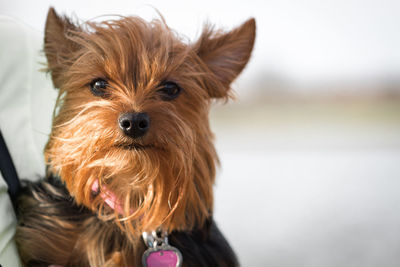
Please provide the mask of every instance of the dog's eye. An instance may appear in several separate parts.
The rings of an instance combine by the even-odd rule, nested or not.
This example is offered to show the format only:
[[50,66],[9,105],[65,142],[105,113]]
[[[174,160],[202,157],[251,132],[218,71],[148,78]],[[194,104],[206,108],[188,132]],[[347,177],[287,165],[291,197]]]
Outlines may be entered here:
[[181,88],[175,82],[167,81],[160,85],[161,89],[160,89],[156,92],[159,92],[161,96],[161,99],[165,101],[169,101],[175,99],[180,94],[181,90]]
[[90,84],[90,89],[93,95],[103,97],[107,96],[107,91],[106,91],[108,84],[109,83],[105,80],[101,78],[95,78]]

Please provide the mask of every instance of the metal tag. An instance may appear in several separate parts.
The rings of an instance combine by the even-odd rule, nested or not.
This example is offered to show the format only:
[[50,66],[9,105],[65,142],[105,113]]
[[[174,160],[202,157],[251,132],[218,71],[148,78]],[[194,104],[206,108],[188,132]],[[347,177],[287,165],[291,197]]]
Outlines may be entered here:
[[182,255],[178,249],[172,246],[168,245],[163,245],[156,248],[148,248],[144,253],[142,257],[142,265],[145,267],[180,267],[182,263]]
[[142,257],[142,265],[145,267],[181,267],[183,259],[181,252],[176,248],[168,244],[168,236],[166,231],[162,231],[159,229],[156,231],[152,231],[151,234],[144,232],[142,234],[143,239],[145,243],[148,248],[144,253]]

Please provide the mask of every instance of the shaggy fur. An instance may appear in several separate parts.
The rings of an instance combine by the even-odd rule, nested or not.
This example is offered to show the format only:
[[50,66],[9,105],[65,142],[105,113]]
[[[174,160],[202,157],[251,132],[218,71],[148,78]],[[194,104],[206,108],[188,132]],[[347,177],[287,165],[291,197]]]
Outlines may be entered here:
[[[255,20],[251,19],[230,32],[215,31],[207,25],[197,42],[191,43],[181,38],[167,26],[163,20],[154,20],[149,23],[137,17],[124,17],[99,23],[91,22],[77,25],[65,17],[59,17],[51,7],[48,14],[45,33],[45,51],[54,86],[59,90],[51,134],[45,149],[45,156],[48,167],[48,179],[37,184],[28,184],[19,202],[21,208],[16,238],[23,262],[29,266],[52,264],[67,266],[138,266],[145,247],[140,237],[142,232],[161,227],[171,233],[171,243],[182,251],[184,266],[233,266],[237,264],[234,254],[212,221],[213,203],[213,186],[218,159],[213,144],[213,135],[209,128],[208,115],[211,100],[218,98],[227,99],[230,94],[230,84],[244,68],[250,57],[255,37]],[[152,120],[148,132],[142,137],[134,139],[123,134],[118,125],[118,117],[125,112],[146,112]],[[123,211],[112,210],[100,195],[93,192],[92,186],[97,180],[101,191],[105,187],[116,195]],[[160,89],[167,80],[178,84],[182,91],[176,99],[165,101],[160,94]],[[99,78],[107,81],[106,93],[101,97],[93,94],[89,88],[92,81]]]

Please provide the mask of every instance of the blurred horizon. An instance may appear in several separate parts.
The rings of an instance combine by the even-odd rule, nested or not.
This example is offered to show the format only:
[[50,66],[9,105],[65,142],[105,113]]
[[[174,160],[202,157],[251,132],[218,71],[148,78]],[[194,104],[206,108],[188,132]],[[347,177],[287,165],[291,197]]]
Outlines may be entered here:
[[395,0],[372,0],[368,1],[356,0],[327,0],[323,1],[311,0],[279,0],[263,1],[259,0],[243,1],[170,1],[143,1],[117,0],[111,4],[107,1],[90,1],[84,2],[76,0],[65,1],[57,0],[28,1],[20,0],[8,1],[0,0],[0,14],[11,16],[26,23],[42,33],[48,8],[53,5],[58,13],[76,17],[81,21],[95,18],[102,19],[102,15],[112,14],[129,15],[137,15],[147,20],[159,17],[157,10],[161,13],[170,27],[193,41],[199,34],[205,21],[209,21],[219,29],[229,30],[239,25],[251,17],[255,17],[257,24],[257,35],[255,47],[250,63],[237,82],[237,92],[245,98],[252,95],[266,92],[260,86],[279,86],[290,91],[333,91],[341,87],[334,85],[340,83],[349,89],[349,85],[355,85],[354,89],[359,89],[359,94],[363,93],[363,86],[369,86],[369,83],[388,85],[394,90],[400,90],[400,36],[397,29],[400,24],[400,2]]

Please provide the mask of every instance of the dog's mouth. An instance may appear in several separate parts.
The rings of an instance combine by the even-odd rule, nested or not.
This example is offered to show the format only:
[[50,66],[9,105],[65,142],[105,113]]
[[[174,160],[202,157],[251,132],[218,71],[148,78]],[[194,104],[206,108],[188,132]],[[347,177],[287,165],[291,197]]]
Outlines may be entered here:
[[118,143],[114,145],[116,146],[114,147],[120,148],[126,150],[134,150],[139,151],[144,150],[157,148],[154,145],[150,144],[145,145],[134,143]]
[[119,200],[113,192],[108,189],[106,185],[102,185],[101,191],[100,189],[98,180],[95,180],[91,187],[92,192],[93,196],[95,196],[99,195],[108,206],[112,209],[117,211],[118,213],[123,214],[123,209],[122,205]]

